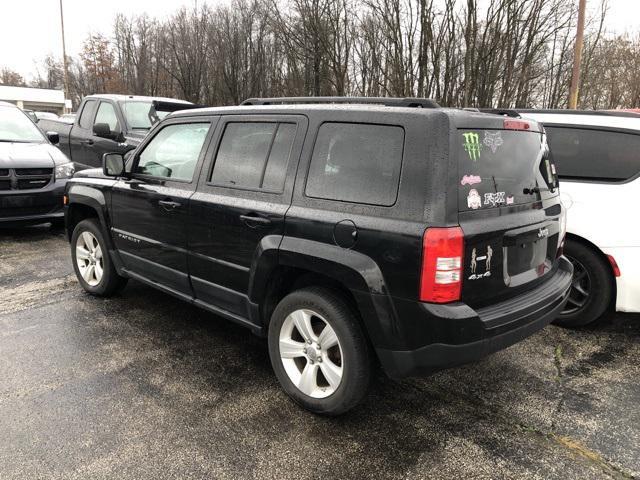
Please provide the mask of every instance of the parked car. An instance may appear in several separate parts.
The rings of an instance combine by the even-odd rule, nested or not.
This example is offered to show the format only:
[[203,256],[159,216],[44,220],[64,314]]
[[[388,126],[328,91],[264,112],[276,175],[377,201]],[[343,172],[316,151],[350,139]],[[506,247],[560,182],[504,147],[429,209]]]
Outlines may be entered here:
[[44,131],[53,131],[58,133],[60,137],[59,147],[74,163],[78,169],[101,167],[103,153],[116,152],[124,153],[135,148],[145,136],[151,127],[168,113],[176,110],[195,107],[191,103],[180,100],[151,97],[120,95],[91,95],[84,98],[78,110],[78,115],[72,124],[57,120],[40,120],[37,125]]
[[102,176],[88,170],[77,173],[68,186],[66,219],[75,271],[83,288],[94,295],[110,296],[133,278],[245,326],[267,338],[272,366],[284,390],[297,402],[313,412],[338,415],[356,405],[364,396],[376,361],[393,378],[422,374],[473,361],[525,338],[551,322],[564,307],[571,283],[572,265],[561,254],[564,216],[545,138],[536,122],[506,120],[499,116],[438,108],[434,102],[422,99],[328,99],[253,99],[238,107],[212,108],[175,113],[156,125],[126,163],[121,153],[105,154]]
[[560,110],[521,110],[520,115],[543,123],[562,184],[563,201],[568,211],[568,233],[564,252],[573,263],[576,272],[569,300],[557,323],[569,326],[586,325],[601,317],[608,307],[624,312],[640,312],[640,228],[629,212],[640,192],[640,114],[615,111],[599,112]]
[[47,222],[62,223],[64,214],[63,207],[63,194],[66,181],[74,174],[73,165],[63,153],[52,145],[58,141],[57,134],[53,133],[47,136],[41,132],[25,113],[13,104],[0,101],[0,226],[30,223],[34,224]]

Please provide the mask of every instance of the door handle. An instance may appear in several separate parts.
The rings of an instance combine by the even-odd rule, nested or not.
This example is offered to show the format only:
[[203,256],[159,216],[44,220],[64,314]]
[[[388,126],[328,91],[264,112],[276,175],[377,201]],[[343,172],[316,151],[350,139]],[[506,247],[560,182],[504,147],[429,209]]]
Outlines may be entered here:
[[181,207],[181,203],[173,201],[167,200],[161,200],[157,202],[163,209],[169,212]]
[[267,218],[255,215],[240,215],[239,217],[247,226],[251,227],[264,226],[271,225],[271,220]]
[[88,146],[92,146],[94,143],[94,141],[90,139],[85,140],[81,141],[81,143]]

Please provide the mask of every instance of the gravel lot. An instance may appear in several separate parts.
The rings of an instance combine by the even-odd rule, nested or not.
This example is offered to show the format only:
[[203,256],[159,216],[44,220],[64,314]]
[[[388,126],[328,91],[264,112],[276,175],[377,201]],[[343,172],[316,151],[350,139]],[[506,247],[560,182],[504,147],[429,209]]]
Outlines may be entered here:
[[524,342],[473,365],[444,372],[428,378],[395,382],[380,376],[363,406],[338,419],[324,419],[304,412],[289,401],[279,387],[269,365],[266,343],[243,329],[133,281],[120,296],[106,301],[84,294],[74,277],[66,238],[46,226],[0,231],[0,478],[132,478],[276,478],[281,479],[346,478],[640,478],[640,316],[618,314],[589,329],[570,331],[551,326]]

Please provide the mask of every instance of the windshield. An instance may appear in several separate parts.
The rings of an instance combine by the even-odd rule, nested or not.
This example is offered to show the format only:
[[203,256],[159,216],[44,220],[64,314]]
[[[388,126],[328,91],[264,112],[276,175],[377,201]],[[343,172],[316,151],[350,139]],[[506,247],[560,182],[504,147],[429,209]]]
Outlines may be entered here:
[[24,113],[17,108],[11,107],[0,107],[0,142],[11,142],[40,143],[44,142],[44,138],[42,133]]
[[127,124],[130,129],[141,129],[148,130],[156,123],[163,119],[169,112],[157,112],[153,107],[151,101],[126,101],[124,102],[120,102]]

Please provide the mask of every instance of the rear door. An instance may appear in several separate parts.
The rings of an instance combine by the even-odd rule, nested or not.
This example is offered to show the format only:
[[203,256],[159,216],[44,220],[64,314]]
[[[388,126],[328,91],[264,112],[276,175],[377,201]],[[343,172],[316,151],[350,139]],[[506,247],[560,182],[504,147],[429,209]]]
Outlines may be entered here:
[[134,155],[131,179],[117,182],[112,191],[111,208],[113,237],[125,267],[132,272],[184,296],[193,297],[188,277],[187,258],[187,232],[189,200],[195,190],[196,181],[215,120],[198,117],[188,119],[182,118],[167,122],[155,131]]
[[80,168],[93,167],[99,166],[92,161],[93,155],[92,149],[93,139],[93,134],[92,129],[97,107],[99,102],[97,100],[89,99],[84,104],[79,116],[70,133],[70,146],[71,160],[75,163],[79,164]]
[[504,124],[515,126],[508,129],[459,129],[456,133],[458,173],[458,198],[459,222],[465,234],[465,259],[462,300],[473,306],[481,306],[512,297],[540,282],[555,269],[560,237],[560,223],[561,209],[555,166],[551,159],[545,136],[534,122],[529,123],[508,119]]
[[196,193],[191,198],[189,218],[189,269],[196,298],[200,301],[246,318],[248,314],[247,299],[250,271],[253,260],[262,249],[277,247],[283,234],[285,214],[290,206],[295,173],[307,125],[306,117],[297,115],[236,115],[222,117],[217,128],[215,143],[201,176]]

